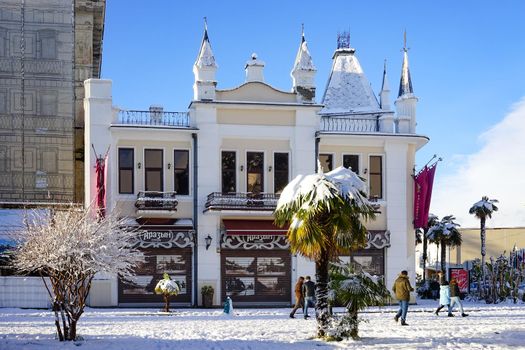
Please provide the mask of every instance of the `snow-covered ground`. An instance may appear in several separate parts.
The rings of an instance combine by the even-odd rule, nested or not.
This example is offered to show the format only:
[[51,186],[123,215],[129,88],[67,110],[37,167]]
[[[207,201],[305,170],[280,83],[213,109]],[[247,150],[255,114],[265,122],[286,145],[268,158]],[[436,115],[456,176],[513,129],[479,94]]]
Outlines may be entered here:
[[289,309],[235,309],[235,317],[225,317],[221,310],[177,309],[169,316],[152,309],[87,309],[80,321],[78,331],[85,341],[70,343],[60,343],[54,339],[54,326],[51,312],[42,310],[0,309],[0,349],[92,349],[97,350],[132,349],[189,349],[193,350],[208,349],[251,349],[285,350],[312,349],[415,349],[486,349],[525,348],[525,305],[500,304],[491,305],[464,303],[469,317],[446,317],[446,312],[438,316],[432,314],[437,302],[424,300],[409,308],[408,327],[399,326],[393,319],[395,307],[372,308],[362,315],[368,322],[362,323],[360,329],[361,341],[325,342],[312,339],[317,324],[314,319],[304,320],[299,313],[296,319],[289,319]]

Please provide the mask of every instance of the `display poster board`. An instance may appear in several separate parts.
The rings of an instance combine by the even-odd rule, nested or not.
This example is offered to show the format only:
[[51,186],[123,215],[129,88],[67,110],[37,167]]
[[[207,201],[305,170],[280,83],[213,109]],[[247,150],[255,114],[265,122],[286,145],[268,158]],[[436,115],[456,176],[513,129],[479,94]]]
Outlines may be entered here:
[[457,279],[456,280],[461,293],[469,293],[470,289],[469,278],[469,271],[461,268],[450,268],[449,271],[449,281],[453,278]]

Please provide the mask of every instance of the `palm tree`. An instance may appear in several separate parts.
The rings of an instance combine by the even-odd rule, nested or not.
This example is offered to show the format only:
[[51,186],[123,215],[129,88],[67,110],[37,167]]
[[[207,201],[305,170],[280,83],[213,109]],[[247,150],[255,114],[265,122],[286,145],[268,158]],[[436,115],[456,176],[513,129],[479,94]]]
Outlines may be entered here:
[[[422,236],[423,250],[422,256],[423,262],[423,282],[425,282],[426,278],[426,262],[428,258],[428,239],[427,235],[429,228],[435,225],[439,220],[437,216],[433,214],[429,214],[427,223],[426,227],[422,228],[420,228],[415,232],[418,232],[420,237]],[[420,238],[420,242],[421,244],[421,240]]]
[[498,207],[493,204],[499,201],[495,199],[491,199],[487,196],[483,196],[481,201],[474,203],[472,207],[469,209],[469,213],[475,215],[480,221],[480,228],[481,250],[481,259],[482,281],[483,286],[481,290],[484,295],[485,279],[485,266],[486,244],[486,228],[485,230],[486,217],[491,218],[493,212],[498,211]]
[[[334,292],[333,297],[338,304],[345,306],[348,312],[347,316],[342,318],[341,323],[349,323],[349,328],[341,327],[344,331],[335,336],[338,341],[342,337],[352,337],[352,339],[358,339],[358,326],[359,322],[358,317],[358,312],[369,306],[378,305],[383,305],[390,296],[390,293],[386,287],[382,278],[376,276],[372,276],[358,268],[351,262],[347,264],[333,264],[331,269],[330,278],[330,289]],[[350,330],[345,332],[345,328]]]
[[316,275],[316,299],[317,337],[325,337],[330,317],[328,306],[328,292],[329,262],[336,259],[340,253],[363,246],[366,242],[367,236],[367,230],[361,221],[375,218],[373,207],[367,199],[365,183],[352,171],[343,167],[338,168],[325,175],[319,166],[320,173],[309,175],[299,175],[287,185],[282,192],[274,214],[276,224],[281,227],[290,222],[287,237],[292,253],[302,255],[315,261]]
[[446,271],[446,248],[449,246],[457,246],[461,245],[462,241],[461,234],[457,228],[457,227],[461,226],[453,221],[457,218],[451,215],[444,217],[439,221],[429,228],[426,235],[430,241],[434,242],[439,244],[441,249],[441,256],[440,260],[441,264],[441,270],[444,274]]

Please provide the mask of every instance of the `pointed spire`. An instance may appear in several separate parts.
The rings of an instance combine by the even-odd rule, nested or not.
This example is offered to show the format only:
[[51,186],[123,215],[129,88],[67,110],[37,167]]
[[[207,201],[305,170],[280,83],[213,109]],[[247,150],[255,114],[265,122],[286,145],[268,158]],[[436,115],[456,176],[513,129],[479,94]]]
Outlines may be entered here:
[[199,68],[208,67],[212,67],[216,68],[217,67],[213,53],[211,47],[208,34],[207,22],[207,18],[204,16],[204,33],[200,49],[195,64],[195,66]]
[[403,59],[401,76],[398,97],[406,95],[413,94],[413,90],[410,73],[409,68],[408,59],[408,55],[407,53],[409,49],[406,45],[406,29],[404,35],[404,45],[402,50],[403,52]]
[[298,50],[294,64],[294,67],[292,71],[292,76],[295,71],[316,71],[316,68],[311,57],[307,44],[304,33],[304,24],[302,24],[301,43]]
[[385,58],[384,63],[384,70],[383,75],[382,86],[381,91],[390,91],[388,82],[387,73],[387,64],[386,66],[387,61]]
[[388,82],[387,73],[386,62],[386,58],[384,61],[384,70],[383,74],[382,87],[379,95],[380,99],[380,108],[384,110],[390,110],[390,90]]

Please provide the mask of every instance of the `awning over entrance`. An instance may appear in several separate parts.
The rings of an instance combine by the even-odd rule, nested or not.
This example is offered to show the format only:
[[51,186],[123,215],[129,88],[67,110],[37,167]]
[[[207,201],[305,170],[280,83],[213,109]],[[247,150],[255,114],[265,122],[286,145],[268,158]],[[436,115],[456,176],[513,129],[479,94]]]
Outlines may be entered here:
[[286,235],[288,229],[287,227],[281,228],[278,227],[273,224],[273,221],[267,220],[223,220],[227,236],[228,235],[257,235],[261,236],[266,235]]

